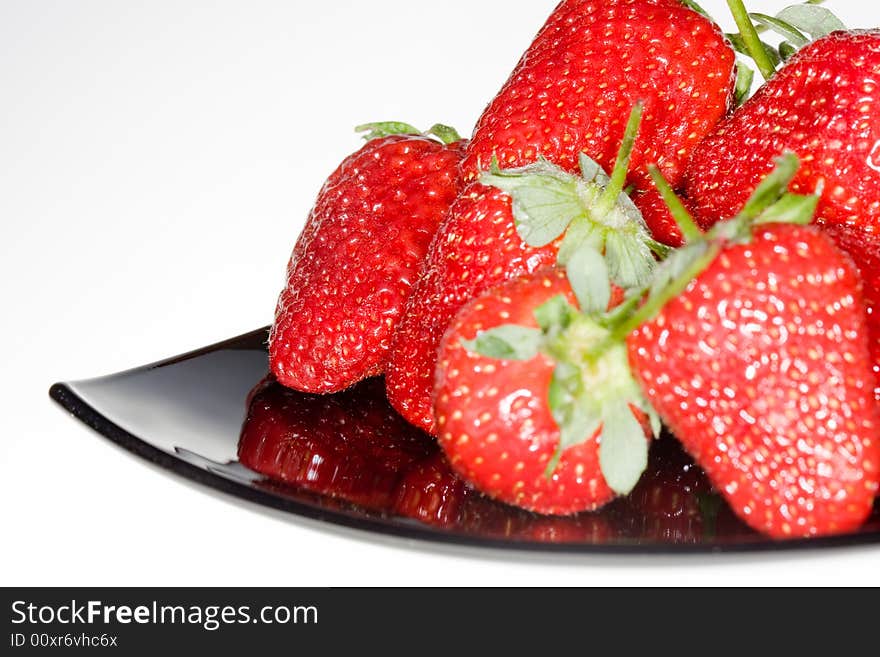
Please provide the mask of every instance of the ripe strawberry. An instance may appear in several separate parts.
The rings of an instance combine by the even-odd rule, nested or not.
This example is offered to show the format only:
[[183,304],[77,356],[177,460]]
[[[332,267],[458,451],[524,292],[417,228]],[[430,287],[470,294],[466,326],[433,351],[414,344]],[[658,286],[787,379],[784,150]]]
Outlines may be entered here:
[[835,32],[812,43],[797,53],[747,102],[697,147],[687,169],[685,192],[695,208],[697,218],[705,227],[736,213],[765,174],[772,169],[774,159],[785,151],[796,152],[804,164],[791,186],[792,192],[822,191],[816,221],[854,258],[866,285],[866,296],[869,307],[874,369],[877,376],[876,395],[880,400],[880,106],[880,30]]
[[623,290],[639,286],[648,280],[655,264],[650,237],[638,211],[628,197],[621,193],[641,115],[641,105],[634,107],[611,179],[592,160],[581,155],[581,177],[569,174],[544,160],[523,168],[503,171],[494,167],[473,184],[456,201],[432,243],[421,274],[394,339],[386,371],[389,400],[407,420],[429,432],[435,432],[432,401],[438,346],[447,326],[463,304],[487,288],[504,281],[557,263],[565,265],[584,243],[603,253],[610,280]]
[[397,411],[413,424],[430,433],[435,432],[432,398],[438,347],[449,323],[461,306],[476,293],[511,276],[522,275],[555,263],[558,244],[532,248],[524,244],[517,234],[511,208],[511,198],[499,190],[474,183],[456,202],[431,248],[430,254],[394,338],[386,371],[387,396]]
[[646,166],[655,162],[674,186],[681,181],[684,164],[695,146],[727,112],[732,100],[735,54],[718,27],[712,21],[684,6],[679,0],[565,0],[559,4],[520,61],[512,75],[479,120],[463,165],[465,179],[475,179],[496,157],[503,169],[532,164],[540,155],[571,173],[577,170],[580,154],[585,152],[609,172],[613,166],[628,113],[636,102],[644,102],[644,121],[634,149],[630,181],[640,189],[650,189]]
[[[565,515],[598,508],[620,493],[631,490],[646,464],[647,446],[644,412],[649,410],[627,368],[625,348],[619,344],[591,359],[583,351],[602,342],[609,332],[575,311],[576,296],[564,273],[552,268],[495,287],[468,303],[456,316],[441,344],[437,373],[436,408],[439,441],[453,468],[486,496],[542,514]],[[585,299],[590,291],[579,286],[579,299]],[[601,273],[595,278],[607,286],[607,274]],[[555,329],[545,334],[538,326]]]
[[434,132],[455,143],[444,144],[419,134],[388,134],[414,130],[402,124],[374,124],[363,128],[374,130],[364,148],[347,158],[325,183],[295,248],[287,271],[287,284],[280,297],[270,338],[270,360],[273,372],[281,384],[307,392],[324,393],[342,390],[367,377],[381,373],[389,344],[432,236],[460,189],[458,168],[464,146],[452,130],[437,126]]
[[394,498],[402,472],[436,452],[436,447],[426,436],[402,420],[387,404],[381,379],[372,379],[337,395],[312,395],[289,390],[270,379],[254,389],[239,443],[239,460],[245,466],[272,479],[355,504],[377,512],[386,511]]
[[[880,418],[873,396],[865,317],[858,277],[849,259],[817,228],[780,224],[761,225],[752,230],[744,214],[737,220],[720,224],[708,240],[679,253],[676,285],[686,285],[683,293],[662,304],[658,314],[628,337],[629,359],[647,397],[741,519],[752,527],[775,538],[802,537],[846,532],[860,525],[869,514],[880,483]],[[702,272],[691,277],[695,261]]]

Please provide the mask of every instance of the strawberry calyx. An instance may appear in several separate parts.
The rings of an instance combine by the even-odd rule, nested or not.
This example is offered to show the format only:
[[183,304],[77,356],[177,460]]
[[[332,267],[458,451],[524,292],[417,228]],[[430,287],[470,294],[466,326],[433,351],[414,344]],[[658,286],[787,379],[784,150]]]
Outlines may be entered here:
[[489,170],[482,173],[480,183],[498,188],[510,196],[518,234],[527,245],[539,248],[552,243],[563,237],[556,262],[565,267],[585,244],[601,255],[605,262],[609,280],[625,290],[641,287],[649,280],[656,265],[654,254],[657,247],[641,214],[624,190],[627,172],[642,113],[642,103],[637,103],[630,116],[614,168],[610,176],[605,173],[600,165],[583,153],[580,157],[580,176],[571,174],[543,158],[525,167],[502,170],[494,158]]
[[437,138],[444,144],[449,145],[462,140],[460,134],[452,127],[438,123],[424,132],[407,123],[392,121],[385,122],[375,122],[363,124],[356,127],[354,131],[361,134],[366,141],[400,135],[411,135],[432,136]]

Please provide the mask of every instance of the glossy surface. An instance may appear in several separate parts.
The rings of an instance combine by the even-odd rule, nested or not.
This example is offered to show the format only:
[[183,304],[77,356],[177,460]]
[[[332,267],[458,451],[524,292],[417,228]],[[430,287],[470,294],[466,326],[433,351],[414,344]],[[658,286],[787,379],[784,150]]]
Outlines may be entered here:
[[[267,381],[266,330],[259,331],[160,363],[99,379],[54,385],[51,396],[85,423],[124,448],[176,474],[251,502],[305,517],[380,534],[480,547],[575,552],[626,552],[637,553],[766,550],[849,545],[880,542],[880,513],[877,509],[867,523],[855,533],[826,539],[773,542],[755,533],[740,523],[709,487],[703,475],[668,436],[654,444],[650,468],[630,498],[614,502],[600,512],[567,518],[549,518],[526,513],[487,500],[454,479],[430,438],[401,424],[379,393],[381,382],[371,381],[332,399],[304,396]],[[363,481],[342,478],[346,485],[311,486],[307,467],[305,485],[279,482],[245,467],[238,460],[243,424],[246,438],[258,403],[279,431],[259,437],[265,454],[282,454],[304,438],[311,441],[312,456],[301,462],[315,464],[314,454],[327,447],[349,461],[356,452],[364,463],[379,464],[383,489],[378,497],[354,499],[353,494],[364,495]],[[366,450],[356,437],[377,440]],[[268,458],[265,463],[285,466],[284,459]],[[403,444],[406,454],[402,460],[395,450]],[[408,436],[387,433],[394,427]]]
[[871,512],[880,483],[880,423],[874,398],[864,308],[857,298],[858,280],[851,262],[815,227],[778,224],[756,228],[749,244],[729,243],[680,295],[669,301],[655,318],[641,326],[628,337],[631,366],[655,409],[685,445],[741,518],[758,530],[775,537],[830,535],[857,528]]
[[[476,339],[480,331],[506,324],[537,329],[536,310],[560,295],[575,309],[579,305],[564,271],[554,268],[504,284],[469,302],[453,321],[438,354],[436,406],[439,442],[455,470],[493,498],[546,514],[562,515],[595,510],[615,497],[600,468],[599,446],[603,431],[594,429],[571,437],[571,445],[561,453],[550,477],[546,474],[562,437],[548,398],[558,361],[541,352],[528,359],[497,360],[471,351],[464,341]],[[626,374],[626,354],[618,349],[618,368],[605,357],[599,369],[610,374],[607,380],[593,381],[594,371],[585,366],[580,372],[587,388],[608,390],[620,380],[621,367]],[[597,416],[612,405],[610,396],[577,400],[585,408],[592,408]],[[636,422],[637,440],[646,441],[643,428]]]

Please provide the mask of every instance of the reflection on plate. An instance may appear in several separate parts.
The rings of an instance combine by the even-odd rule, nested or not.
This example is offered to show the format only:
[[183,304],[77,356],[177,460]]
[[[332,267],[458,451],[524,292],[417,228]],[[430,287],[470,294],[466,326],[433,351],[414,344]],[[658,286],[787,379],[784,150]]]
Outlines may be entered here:
[[337,396],[314,396],[288,390],[267,378],[266,331],[262,330],[162,362],[104,378],[52,386],[51,396],[82,421],[121,446],[177,474],[232,495],[293,514],[381,534],[484,547],[576,552],[634,552],[638,553],[767,550],[833,546],[880,542],[880,507],[858,532],[831,538],[777,542],[766,539],[739,522],[673,438],[665,436],[653,444],[649,469],[631,495],[595,512],[567,518],[542,517],[493,502],[473,491],[453,474],[433,440],[399,418],[385,400],[381,378],[367,381]]

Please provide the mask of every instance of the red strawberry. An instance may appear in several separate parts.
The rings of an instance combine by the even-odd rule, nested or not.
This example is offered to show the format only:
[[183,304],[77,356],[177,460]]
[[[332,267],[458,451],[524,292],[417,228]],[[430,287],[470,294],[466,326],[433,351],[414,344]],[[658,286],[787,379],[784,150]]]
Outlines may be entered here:
[[496,156],[503,168],[521,167],[542,156],[570,172],[576,171],[580,154],[585,151],[607,171],[612,169],[629,111],[637,101],[645,103],[645,117],[633,155],[631,181],[643,190],[650,187],[645,166],[656,162],[674,186],[681,181],[684,163],[697,144],[726,113],[732,100],[735,55],[717,25],[683,5],[679,0],[563,0],[551,15],[508,80],[480,118],[463,165],[466,178],[476,178]]
[[[593,360],[583,357],[583,350],[602,342],[608,332],[575,311],[576,297],[564,273],[553,268],[497,286],[466,305],[452,323],[441,345],[437,372],[436,407],[439,441],[453,468],[480,491],[500,501],[543,514],[566,515],[597,508],[634,485],[645,465],[648,449],[640,406],[648,410],[628,369],[623,344],[609,350]],[[564,330],[543,336],[539,323],[544,327],[561,326]],[[623,462],[613,460],[623,454]]]
[[333,497],[376,511],[386,511],[394,498],[401,475],[408,467],[434,454],[436,448],[429,438],[406,423],[387,404],[381,379],[370,380],[342,393],[320,396],[301,393],[283,387],[270,379],[254,390],[239,444],[239,460],[245,466],[274,480]]
[[[287,286],[281,294],[270,339],[270,360],[273,372],[282,384],[307,392],[326,393],[344,389],[363,379],[382,372],[389,344],[433,234],[460,189],[458,168],[464,144],[459,141],[446,145],[422,135],[386,134],[409,127],[401,124],[378,124],[369,126],[374,136],[362,149],[347,158],[325,183],[293,252],[288,269]],[[437,129],[436,133],[457,141],[454,131]]]
[[833,33],[803,48],[752,97],[697,148],[688,166],[685,188],[688,197],[694,204],[697,218],[705,227],[736,213],[781,153],[792,150],[804,164],[791,186],[792,192],[822,191],[816,220],[855,259],[866,285],[866,295],[869,306],[874,368],[878,378],[876,394],[880,398],[880,203],[880,30]]
[[680,268],[691,254],[704,270],[692,279],[684,273],[685,292],[665,303],[654,318],[637,329],[627,340],[632,367],[651,403],[744,522],[775,538],[816,536],[846,532],[860,525],[869,514],[880,483],[880,417],[873,397],[865,315],[858,278],[849,259],[816,228],[771,223],[743,233],[743,220],[721,224],[711,239],[681,252]]
[[582,177],[576,177],[543,160],[524,168],[503,171],[495,168],[480,178],[491,187],[474,182],[453,206],[431,246],[422,273],[394,339],[386,374],[390,402],[410,421],[428,432],[434,432],[432,397],[437,349],[448,324],[464,303],[492,285],[557,263],[564,266],[584,244],[604,254],[606,271],[613,283],[624,289],[641,286],[648,279],[655,264],[650,237],[637,209],[621,191],[642,111],[638,104],[631,115],[612,178],[605,175],[596,163],[586,156],[581,157]]
[[525,245],[517,234],[511,208],[511,198],[499,190],[474,183],[454,204],[440,234],[432,245],[427,267],[422,273],[394,339],[386,374],[388,397],[393,406],[410,422],[428,432],[435,432],[432,397],[437,349],[449,323],[461,306],[476,293],[511,276],[522,275],[555,263],[558,244],[532,248]]
[[[584,154],[597,161],[601,169],[620,171],[610,189],[622,189],[626,179],[647,190],[645,165],[656,161],[675,184],[680,180],[683,163],[695,145],[727,111],[732,97],[735,55],[714,23],[672,0],[566,0],[557,7],[506,84],[481,117],[463,164],[465,179],[475,179],[496,160],[505,169],[528,167],[542,158],[569,173],[594,166]],[[438,343],[455,312],[467,301],[493,285],[553,263],[564,227],[550,240],[527,238],[517,212],[528,201],[515,197],[513,211],[506,196],[522,190],[517,180],[504,180],[506,171],[481,176],[482,182],[504,190],[505,194],[476,185],[466,190],[438,232],[426,258],[422,274],[393,343],[387,374],[389,400],[406,418],[427,431],[434,432],[431,398]],[[604,217],[587,206],[583,211],[607,233],[619,229],[631,208],[617,208],[617,217]],[[646,257],[647,232],[639,245],[614,250],[620,260],[638,260]],[[637,138],[627,130],[626,115],[641,103],[644,117]],[[573,242],[584,238],[584,230],[572,230]],[[615,280],[624,288],[644,281]],[[585,179],[605,182],[593,172],[585,173]],[[536,172],[547,173],[540,162]]]

